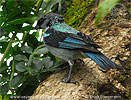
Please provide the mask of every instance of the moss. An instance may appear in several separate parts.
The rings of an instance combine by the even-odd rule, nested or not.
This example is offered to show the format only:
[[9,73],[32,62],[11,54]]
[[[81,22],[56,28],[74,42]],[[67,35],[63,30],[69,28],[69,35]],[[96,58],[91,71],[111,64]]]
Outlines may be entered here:
[[73,27],[77,29],[79,29],[79,27],[82,22],[87,15],[88,14],[90,13],[92,9],[92,5],[94,4],[94,0],[72,0],[71,4],[67,7],[66,13],[64,14],[65,22]]

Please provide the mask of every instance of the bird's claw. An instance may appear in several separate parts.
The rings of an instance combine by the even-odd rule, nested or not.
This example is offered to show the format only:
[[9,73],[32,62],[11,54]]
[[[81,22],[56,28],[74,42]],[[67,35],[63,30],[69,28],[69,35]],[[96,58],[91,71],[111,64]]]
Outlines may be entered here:
[[62,82],[67,83],[71,83],[76,84],[77,82],[76,81],[63,79]]
[[70,79],[66,77],[64,77],[64,80],[63,78],[62,82],[67,83],[71,83],[76,84],[77,82]]

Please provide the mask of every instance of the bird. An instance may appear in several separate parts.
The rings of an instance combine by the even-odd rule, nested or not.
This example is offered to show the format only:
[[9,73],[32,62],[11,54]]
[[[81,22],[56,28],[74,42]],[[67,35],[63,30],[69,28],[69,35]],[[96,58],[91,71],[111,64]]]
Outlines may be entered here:
[[107,71],[111,69],[116,69],[120,70],[124,68],[123,67],[118,65],[98,50],[98,48],[102,48],[94,42],[90,37],[81,32],[70,26],[65,23],[64,18],[62,15],[54,13],[50,13],[40,16],[40,17],[37,22],[36,27],[35,25],[34,29],[41,29],[45,30],[45,32],[43,36],[45,45],[49,51],[51,53],[55,56],[67,62],[69,62],[68,63],[70,67],[67,77],[62,81],[68,83],[74,82],[71,80],[71,76],[72,68],[74,65],[74,60],[87,58],[88,57],[90,58],[100,66],[103,70]]

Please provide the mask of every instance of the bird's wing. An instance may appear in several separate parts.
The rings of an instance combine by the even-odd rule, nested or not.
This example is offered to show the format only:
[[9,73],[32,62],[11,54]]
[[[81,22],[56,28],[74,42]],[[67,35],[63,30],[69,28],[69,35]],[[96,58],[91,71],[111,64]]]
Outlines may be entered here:
[[100,52],[96,49],[100,47],[96,44],[94,42],[91,38],[87,36],[80,32],[79,32],[76,34],[64,32],[58,31],[52,28],[51,28],[46,31],[47,35],[48,33],[52,33],[50,34],[44,38],[44,40],[47,46],[48,45],[53,46],[59,48],[68,49],[77,50],[75,49],[79,50],[93,52]]

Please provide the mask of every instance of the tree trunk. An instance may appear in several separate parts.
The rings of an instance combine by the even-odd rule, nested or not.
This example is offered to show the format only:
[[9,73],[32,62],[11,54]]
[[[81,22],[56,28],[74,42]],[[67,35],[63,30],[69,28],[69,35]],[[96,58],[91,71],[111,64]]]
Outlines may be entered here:
[[101,51],[102,52],[113,61],[120,65],[124,66],[126,69],[125,71],[121,71],[111,70],[105,73],[100,68],[94,61],[88,58],[84,59],[85,64],[79,63],[81,62],[76,62],[75,67],[74,65],[72,80],[77,81],[77,84],[67,83],[60,82],[67,73],[69,69],[62,70],[61,72],[52,75],[42,82],[34,92],[33,96],[28,100],[93,100],[91,99],[100,100],[110,100],[114,99],[114,98],[119,100],[122,99],[128,99],[130,95],[131,91],[131,83],[130,72],[131,74],[130,68],[131,64],[129,63],[131,58],[130,55],[131,46],[130,41],[131,43],[131,25],[129,17],[129,12],[127,8],[129,7],[128,0],[127,1],[123,3],[124,2],[119,3],[100,23],[97,27],[94,25],[97,9],[97,7],[94,8],[91,13],[87,16],[83,22],[80,27],[80,31],[81,31],[86,34],[93,38],[95,42],[103,48]]

